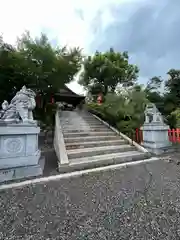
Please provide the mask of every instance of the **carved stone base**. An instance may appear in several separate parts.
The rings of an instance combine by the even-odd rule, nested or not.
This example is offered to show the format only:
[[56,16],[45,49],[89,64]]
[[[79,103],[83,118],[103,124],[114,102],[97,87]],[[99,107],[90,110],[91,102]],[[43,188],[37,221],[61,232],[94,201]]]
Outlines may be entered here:
[[0,158],[0,169],[4,169],[13,167],[17,167],[28,166],[37,165],[39,161],[41,155],[41,151],[38,150],[34,155],[26,156],[13,157],[12,155],[12,157],[4,158]]
[[157,155],[159,155],[170,150],[172,146],[171,142],[169,142],[168,133],[169,126],[161,123],[158,124],[154,123],[150,123],[148,124],[144,124],[141,128],[143,132],[143,139],[142,146],[146,148],[148,151]]
[[38,135],[40,131],[40,128],[35,125],[25,124],[9,124],[11,125],[1,126],[0,124],[0,169],[2,169],[20,167],[28,166],[37,165],[39,161],[41,153],[38,149]]
[[42,158],[38,161],[40,162],[36,165],[23,167],[11,168],[3,170],[0,170],[0,183],[2,183],[8,181],[16,180],[26,178],[40,176],[43,174],[44,164],[45,164],[45,160],[46,159]]

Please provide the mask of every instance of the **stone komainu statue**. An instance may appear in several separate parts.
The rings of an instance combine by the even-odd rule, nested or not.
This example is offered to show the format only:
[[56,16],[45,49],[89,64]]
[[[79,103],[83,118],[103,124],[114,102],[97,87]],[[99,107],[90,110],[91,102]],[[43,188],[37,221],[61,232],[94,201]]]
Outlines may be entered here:
[[145,122],[146,124],[151,123],[161,123],[165,122],[163,120],[163,118],[161,114],[157,108],[155,104],[151,103],[150,103],[146,105],[145,112],[144,111],[145,117]]
[[33,119],[33,115],[32,111],[36,106],[35,96],[36,96],[35,92],[30,89],[27,89],[24,85],[21,90],[18,92],[16,94],[9,104],[8,103],[7,101],[4,101],[2,105],[2,109],[0,119],[1,121],[12,122],[17,122],[21,121],[25,123],[35,123],[35,121]]

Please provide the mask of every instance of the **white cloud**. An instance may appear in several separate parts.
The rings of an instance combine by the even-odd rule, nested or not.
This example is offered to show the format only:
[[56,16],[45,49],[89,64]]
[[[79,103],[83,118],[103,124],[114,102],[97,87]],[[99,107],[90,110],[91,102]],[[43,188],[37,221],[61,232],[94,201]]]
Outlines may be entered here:
[[[21,35],[25,30],[29,30],[34,35],[39,35],[40,32],[45,30],[51,38],[57,38],[60,44],[67,44],[73,46],[78,46],[83,47],[87,51],[89,42],[91,38],[91,23],[98,11],[114,0],[69,0],[63,1],[57,0],[45,1],[39,0],[37,1],[33,0],[29,1],[25,0],[2,0],[1,3],[0,26],[0,30],[3,34],[5,40],[11,43],[15,42],[17,36]],[[80,9],[83,13],[85,19],[83,20],[79,17],[76,11]]]
[[[109,15],[107,7],[109,3],[117,2],[117,0],[67,0],[63,1],[57,0],[46,1],[40,0],[30,0],[2,0],[1,3],[0,26],[0,33],[2,33],[5,41],[14,44],[18,36],[20,36],[25,30],[29,30],[32,36],[36,36],[40,34],[40,32],[46,32],[46,33],[50,39],[56,39],[60,45],[79,46],[87,53],[89,52],[89,45],[93,37],[91,29],[91,24],[98,11],[105,9],[104,14],[103,22],[107,24],[112,19]],[[75,84],[74,87],[77,92],[81,92],[80,87]],[[77,14],[79,9],[83,14],[83,19]]]

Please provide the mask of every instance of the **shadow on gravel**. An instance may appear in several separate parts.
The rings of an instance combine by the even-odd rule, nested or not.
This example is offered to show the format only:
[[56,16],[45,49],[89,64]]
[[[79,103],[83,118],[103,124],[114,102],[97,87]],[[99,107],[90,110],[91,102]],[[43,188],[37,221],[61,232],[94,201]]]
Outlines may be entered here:
[[41,155],[45,156],[45,164],[43,174],[43,176],[49,176],[59,174],[59,172],[57,170],[57,158],[54,150],[51,150],[43,152],[43,154]]
[[57,167],[57,158],[54,150],[53,143],[53,133],[49,133],[47,137],[47,141],[45,143],[45,138],[44,134],[40,134],[39,139],[39,148],[40,148],[42,152],[42,156],[46,157],[45,158],[45,164],[43,174],[43,176],[49,176],[53,175],[58,174]]

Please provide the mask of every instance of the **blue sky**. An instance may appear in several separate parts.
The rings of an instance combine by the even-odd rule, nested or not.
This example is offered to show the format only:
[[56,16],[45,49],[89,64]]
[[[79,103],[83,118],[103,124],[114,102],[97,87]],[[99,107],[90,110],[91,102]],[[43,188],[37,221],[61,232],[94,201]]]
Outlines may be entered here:
[[[68,0],[64,1],[52,0],[39,1],[31,0],[1,0],[0,31],[3,35],[5,40],[13,44],[17,37],[21,35],[25,30],[29,30],[33,36],[37,36],[41,32],[45,32],[53,43],[57,43],[61,45],[80,46],[86,54],[90,54],[97,50],[104,51],[113,46],[117,51],[128,50],[130,57],[130,61],[138,65],[140,69],[140,82],[146,82],[150,77],[162,75],[164,76],[170,68],[179,68],[180,64],[180,0]],[[78,86],[75,81],[69,85],[76,93],[82,93],[82,88]]]

